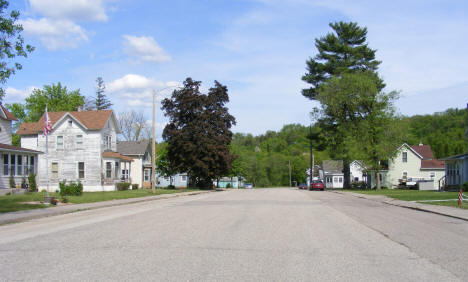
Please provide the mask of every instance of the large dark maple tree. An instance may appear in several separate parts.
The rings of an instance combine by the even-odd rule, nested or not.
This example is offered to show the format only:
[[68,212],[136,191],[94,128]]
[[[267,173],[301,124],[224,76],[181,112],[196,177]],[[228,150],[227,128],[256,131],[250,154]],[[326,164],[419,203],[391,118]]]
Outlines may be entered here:
[[229,100],[227,87],[216,81],[214,87],[210,88],[208,94],[200,93],[201,82],[186,78],[183,88],[173,91],[172,96],[162,101],[162,108],[169,120],[163,132],[163,138],[167,143],[167,158],[173,171],[188,173],[191,183],[199,187],[212,187],[212,181],[229,173],[233,159],[229,149],[232,138],[231,126],[235,124],[235,118],[229,114],[228,109],[225,105]]

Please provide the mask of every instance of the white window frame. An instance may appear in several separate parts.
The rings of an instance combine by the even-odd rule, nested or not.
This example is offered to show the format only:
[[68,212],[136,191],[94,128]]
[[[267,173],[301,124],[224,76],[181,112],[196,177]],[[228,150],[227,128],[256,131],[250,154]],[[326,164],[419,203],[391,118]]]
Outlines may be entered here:
[[[85,167],[85,162],[81,162],[77,162],[77,169],[78,175],[77,173],[78,177],[76,178],[81,179],[85,179],[86,174],[85,171],[86,165]],[[83,177],[80,177],[80,165],[81,163],[83,164],[83,168],[82,173],[83,173]]]
[[[52,161],[51,164],[51,179],[58,179],[59,177],[59,162],[57,161]],[[56,164],[57,169],[55,172],[54,169],[54,164]],[[54,173],[56,173],[56,176],[54,176]]]
[[82,148],[83,146],[83,136],[82,134],[78,134],[77,136],[76,134],[76,147],[78,148]]
[[433,171],[431,171],[430,174],[430,178],[433,179],[435,178],[436,173]]
[[144,172],[144,182],[149,182],[150,180],[150,174],[151,170],[149,169],[145,169]]
[[402,161],[403,163],[407,163],[408,161],[408,156],[407,152],[402,152]]
[[187,180],[187,176],[185,175],[181,175],[181,182],[186,182]]
[[[10,158],[9,154],[3,154],[3,158],[2,162],[3,164],[3,168],[2,175],[7,176],[11,175],[10,174]],[[5,157],[6,159],[6,165],[5,162]],[[5,172],[6,170],[6,174]]]
[[[56,149],[59,150],[63,150],[64,148],[64,136],[62,135],[58,136],[56,138]],[[61,143],[59,143],[59,139],[61,139]]]

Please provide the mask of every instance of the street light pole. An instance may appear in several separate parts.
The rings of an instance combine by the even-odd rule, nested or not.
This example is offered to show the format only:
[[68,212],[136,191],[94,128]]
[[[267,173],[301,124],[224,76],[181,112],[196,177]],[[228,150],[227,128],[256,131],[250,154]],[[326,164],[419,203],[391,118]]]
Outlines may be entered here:
[[156,157],[155,150],[155,136],[156,138],[155,131],[155,118],[156,98],[156,90],[153,90],[153,98],[152,117],[152,162],[151,181],[152,193],[154,194],[156,193],[155,188],[155,183],[156,179],[155,172],[155,160],[156,162],[155,155]]
[[310,163],[309,180],[309,189],[312,190],[312,186],[313,170],[313,160],[312,143],[312,124],[310,124],[310,132],[309,136],[310,140]]

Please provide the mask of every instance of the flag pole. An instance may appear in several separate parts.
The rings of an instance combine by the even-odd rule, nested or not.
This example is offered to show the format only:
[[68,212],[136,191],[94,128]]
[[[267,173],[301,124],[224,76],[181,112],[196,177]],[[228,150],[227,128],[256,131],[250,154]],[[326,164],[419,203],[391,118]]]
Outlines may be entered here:
[[48,160],[48,134],[46,134],[46,174],[47,184],[46,193],[46,197],[49,197],[49,174],[48,163],[49,165]]

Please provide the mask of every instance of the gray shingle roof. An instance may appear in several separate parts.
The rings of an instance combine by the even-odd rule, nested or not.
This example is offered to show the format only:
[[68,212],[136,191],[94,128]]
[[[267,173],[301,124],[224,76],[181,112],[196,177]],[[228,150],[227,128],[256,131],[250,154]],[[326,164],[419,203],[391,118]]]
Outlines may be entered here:
[[117,152],[118,152],[123,155],[144,155],[147,149],[151,152],[151,148],[148,148],[150,144],[148,140],[144,140],[142,141],[118,141],[117,144]]
[[343,161],[341,160],[323,160],[322,163],[322,169],[327,173],[331,173],[329,172],[336,173],[342,173],[343,171]]

